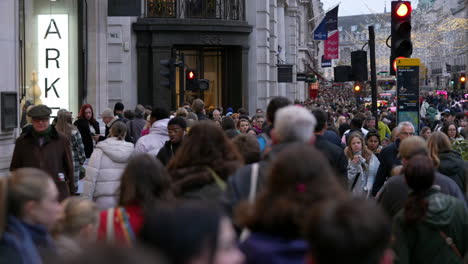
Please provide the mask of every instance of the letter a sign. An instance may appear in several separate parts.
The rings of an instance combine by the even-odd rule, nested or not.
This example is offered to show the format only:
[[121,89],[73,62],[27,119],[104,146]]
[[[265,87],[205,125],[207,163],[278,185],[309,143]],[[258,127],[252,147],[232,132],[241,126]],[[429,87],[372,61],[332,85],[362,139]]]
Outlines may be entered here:
[[69,56],[68,47],[69,43],[68,26],[68,14],[51,14],[49,15],[38,15],[38,84],[42,91],[41,99],[43,103],[53,108],[62,108],[69,109]]

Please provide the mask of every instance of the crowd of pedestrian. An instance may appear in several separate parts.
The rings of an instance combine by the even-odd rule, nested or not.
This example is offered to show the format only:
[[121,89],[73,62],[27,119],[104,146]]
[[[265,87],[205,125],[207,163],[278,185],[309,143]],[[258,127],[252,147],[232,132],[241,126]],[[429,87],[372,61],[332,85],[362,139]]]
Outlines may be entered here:
[[423,96],[419,128],[407,121],[398,123],[391,103],[376,113],[354,103],[352,92],[335,87],[319,95],[317,99],[295,104],[283,97],[272,98],[266,110],[258,109],[251,115],[244,109],[206,107],[200,98],[171,111],[163,108],[138,105],[132,111],[120,103],[99,113],[103,128],[90,104],[82,106],[74,123],[70,111],[60,110],[55,121],[50,125],[51,109],[44,105],[31,106],[27,113],[30,120],[17,140],[10,168],[11,176],[0,179],[0,263],[132,263],[266,264],[327,263],[465,263],[468,258],[468,164],[456,146],[465,140],[468,130],[467,105],[454,96],[448,100],[435,96]]

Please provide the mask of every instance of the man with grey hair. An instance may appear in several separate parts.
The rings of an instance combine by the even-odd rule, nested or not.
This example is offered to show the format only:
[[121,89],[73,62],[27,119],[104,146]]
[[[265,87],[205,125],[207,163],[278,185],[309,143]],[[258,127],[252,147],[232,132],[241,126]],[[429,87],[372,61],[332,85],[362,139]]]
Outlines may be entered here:
[[413,124],[409,122],[405,121],[398,124],[397,131],[397,140],[393,143],[384,148],[381,152],[379,157],[380,161],[380,166],[376,175],[372,190],[372,195],[375,196],[385,182],[391,175],[392,169],[396,166],[401,165],[401,160],[398,154],[399,152],[399,147],[402,141],[409,137],[414,135],[415,131]]
[[136,143],[141,136],[141,133],[143,129],[146,124],[146,120],[144,118],[145,109],[143,105],[139,104],[135,107],[134,113],[135,111],[135,118],[126,123],[127,125],[127,133],[130,137],[133,143],[136,144]]
[[271,149],[267,150],[263,160],[257,163],[247,165],[241,168],[228,178],[228,186],[223,198],[222,202],[228,214],[232,213],[234,208],[243,200],[249,198],[249,193],[256,193],[262,189],[269,166],[276,158],[280,152],[293,144],[313,144],[315,136],[314,132],[317,121],[310,111],[303,107],[290,105],[280,109],[276,112],[274,122],[275,125],[271,133],[272,141],[272,145]]

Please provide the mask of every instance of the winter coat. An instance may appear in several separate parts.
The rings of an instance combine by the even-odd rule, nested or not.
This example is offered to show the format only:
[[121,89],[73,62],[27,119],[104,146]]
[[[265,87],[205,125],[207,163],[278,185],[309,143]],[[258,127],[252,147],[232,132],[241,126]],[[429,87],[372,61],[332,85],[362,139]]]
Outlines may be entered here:
[[164,145],[160,150],[157,155],[157,157],[163,164],[163,165],[167,166],[172,158],[174,156],[181,144],[181,142],[180,142],[177,144],[172,144],[170,140],[167,140]]
[[52,253],[54,253],[55,247],[52,239],[44,226],[38,225],[31,225],[11,215],[7,216],[7,223],[5,231],[0,241],[0,264],[43,264],[43,256]]
[[390,138],[391,136],[391,132],[389,128],[384,122],[380,121],[378,123],[378,130],[379,136],[381,141],[385,139],[386,138]]
[[369,197],[380,163],[376,156],[373,153],[368,164],[362,156],[359,156],[360,161],[357,165],[348,158],[348,171],[347,175],[348,179],[348,184],[349,188],[352,193]]
[[414,225],[409,225],[405,223],[404,216],[404,209],[399,212],[393,222],[393,230],[395,238],[394,249],[396,256],[395,264],[417,263],[434,264],[444,263],[463,264],[463,262],[455,253],[440,233],[440,231],[444,232],[446,236],[451,238],[461,254],[466,255],[468,251],[468,212],[464,206],[459,200],[447,195],[441,193],[434,189],[430,189],[425,198],[429,203],[427,212],[422,221]]
[[[225,193],[224,193],[221,201],[223,206],[228,214],[233,213],[233,209],[242,201],[247,199],[249,195],[251,183],[252,169],[253,164],[249,164],[242,167],[229,177],[227,181],[227,188]],[[271,164],[275,160],[279,153],[292,144],[279,144],[277,145],[273,145],[271,149],[265,156],[262,161],[258,162],[258,176],[256,190],[257,193],[261,191],[264,185],[266,178],[267,172]]]
[[374,197],[381,188],[385,182],[391,175],[392,169],[396,166],[401,165],[401,161],[398,157],[398,152],[400,141],[400,139],[398,139],[393,143],[384,148],[380,153],[379,157],[380,165],[377,172],[372,189],[372,194]]
[[92,123],[85,119],[79,118],[74,123],[74,124],[78,129],[82,138],[82,139],[84,146],[86,158],[90,158],[94,148],[94,141],[92,133],[91,135],[90,124],[91,124],[95,131],[95,135],[99,135],[100,133],[99,123],[97,121],[93,123]]
[[461,156],[458,152],[452,150],[452,151],[445,152],[439,153],[440,164],[438,169],[440,173],[446,175],[455,181],[460,188],[465,194],[466,190],[466,183],[465,174],[464,161]]
[[[31,167],[43,170],[49,174],[55,183],[59,192],[59,200],[61,201],[69,196],[76,191],[76,187],[74,177],[74,170],[72,156],[71,143],[64,135],[57,132],[55,128],[51,125],[48,137],[44,137],[44,142],[42,146],[39,145],[39,139],[35,137],[32,129],[18,138],[16,142],[10,167],[10,171],[20,168]],[[64,173],[65,180],[60,179],[59,173]]]
[[207,201],[220,201],[223,194],[226,188],[226,179],[239,167],[240,163],[236,161],[226,161],[218,163],[220,166],[211,168],[207,166],[194,166],[183,168],[168,170],[173,180],[173,192],[178,197],[182,197],[186,199],[202,200]]
[[153,156],[156,156],[161,148],[164,146],[165,142],[169,140],[168,132],[167,127],[170,119],[163,119],[155,122],[150,129],[149,134],[141,137],[137,142],[135,146],[135,152],[143,153],[147,153]]
[[[343,184],[347,183],[347,171],[348,161],[346,156],[344,153],[343,149],[332,143],[325,138],[325,136],[316,135],[315,147],[321,152],[322,152],[330,163],[331,166],[335,171],[337,175]],[[334,133],[335,132],[329,132]]]
[[99,142],[91,157],[87,167],[83,185],[83,196],[96,202],[100,209],[106,209],[116,206],[118,197],[118,190],[120,186],[122,174],[133,151],[133,144],[113,137],[101,142]]
[[426,112],[426,117],[431,123],[432,125],[436,120],[436,116],[438,115],[438,111],[434,108],[433,107],[429,107]]
[[245,264],[301,264],[305,263],[305,256],[308,248],[307,243],[303,240],[291,240],[255,232],[253,232],[239,247],[241,251],[245,254],[246,259]]
[[136,143],[141,136],[142,131],[144,127],[146,124],[146,120],[145,120],[142,118],[136,118],[132,120],[131,120],[126,123],[127,127],[127,133],[132,140],[132,141],[135,145]]
[[81,168],[84,163],[86,159],[84,147],[81,136],[79,132],[75,130],[72,131],[71,140],[72,147],[73,163],[74,167],[75,183],[77,187],[78,185],[79,177]]
[[[403,175],[397,175],[389,178],[376,197],[377,201],[387,213],[392,218],[403,208],[406,201],[410,192],[410,190],[405,180]],[[442,174],[436,172],[435,174],[434,185],[438,186],[441,192],[456,198],[463,202],[467,205],[465,198],[462,192],[454,180]]]

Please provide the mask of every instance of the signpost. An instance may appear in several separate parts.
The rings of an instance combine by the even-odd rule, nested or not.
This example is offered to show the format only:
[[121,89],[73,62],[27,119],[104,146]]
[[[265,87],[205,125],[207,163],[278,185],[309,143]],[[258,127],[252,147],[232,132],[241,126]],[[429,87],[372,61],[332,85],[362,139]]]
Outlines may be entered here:
[[408,121],[412,123],[415,129],[415,133],[419,135],[419,73],[420,59],[414,58],[399,58],[396,63],[397,67],[397,123]]

